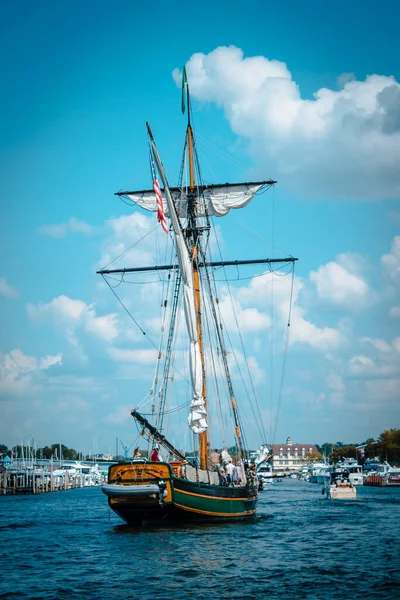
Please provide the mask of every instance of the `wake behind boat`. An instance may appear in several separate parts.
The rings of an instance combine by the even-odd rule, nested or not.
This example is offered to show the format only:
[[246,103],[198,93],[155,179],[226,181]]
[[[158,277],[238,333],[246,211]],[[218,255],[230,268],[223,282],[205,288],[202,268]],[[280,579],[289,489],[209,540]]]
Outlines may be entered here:
[[[214,277],[215,269],[248,264],[265,264],[271,272],[271,263],[287,264],[292,274],[295,258],[269,258],[227,261],[212,261],[208,255],[212,218],[226,215],[230,210],[245,207],[258,193],[276,184],[273,180],[237,184],[205,185],[202,180],[191,121],[189,88],[184,68],[182,86],[183,109],[187,108],[188,120],[180,179],[177,186],[170,187],[149,125],[150,162],[153,185],[152,189],[135,192],[117,192],[120,196],[146,210],[156,212],[163,231],[171,237],[175,255],[171,264],[117,269],[103,269],[98,272],[106,279],[110,275],[120,274],[122,282],[126,275],[151,271],[168,271],[168,298],[164,301],[166,325],[162,324],[155,377],[151,390],[152,405],[151,422],[135,408],[131,413],[153,449],[150,461],[142,458],[113,465],[109,468],[108,483],[102,489],[108,498],[109,506],[128,523],[139,524],[146,520],[219,519],[244,519],[255,515],[258,495],[258,477],[249,465],[243,421],[235,394],[228,357],[227,344],[219,298]],[[190,378],[191,397],[187,422],[192,433],[199,461],[190,462],[166,437],[167,391],[174,396],[174,353],[180,301],[186,327],[186,349],[183,355],[189,358],[187,368]],[[210,426],[217,428],[219,423],[224,449],[221,457],[210,449]],[[229,410],[234,448],[231,456],[227,450],[225,424]],[[161,450],[171,458],[167,461],[160,457]],[[162,186],[157,182],[160,175]]]

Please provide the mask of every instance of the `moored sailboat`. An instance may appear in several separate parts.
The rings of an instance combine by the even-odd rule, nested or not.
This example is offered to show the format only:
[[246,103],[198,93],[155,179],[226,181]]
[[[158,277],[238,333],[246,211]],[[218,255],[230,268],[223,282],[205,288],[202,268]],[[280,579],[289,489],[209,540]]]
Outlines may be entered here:
[[[219,300],[213,289],[210,274],[213,269],[230,265],[287,263],[293,267],[294,257],[252,260],[210,261],[207,255],[211,218],[225,216],[230,210],[245,207],[257,193],[274,185],[274,180],[232,184],[206,185],[202,183],[191,120],[189,87],[183,70],[183,104],[187,106],[188,119],[180,181],[176,187],[170,187],[149,124],[148,129],[153,189],[134,192],[117,192],[119,196],[130,200],[143,209],[156,212],[161,228],[171,236],[177,258],[173,264],[117,269],[103,269],[98,272],[104,276],[151,271],[168,271],[174,277],[174,281],[162,380],[158,396],[158,411],[155,425],[135,408],[131,414],[154,449],[149,460],[141,457],[110,466],[107,485],[102,488],[108,498],[109,506],[128,523],[139,524],[146,520],[225,519],[242,519],[254,516],[258,497],[258,477],[248,466],[248,457],[242,420],[238,407],[228,361],[224,331],[219,313]],[[198,442],[198,461],[191,463],[164,435],[163,422],[176,325],[179,297],[182,301],[188,344],[189,368],[192,398],[187,422]],[[233,426],[235,464],[226,449],[224,466],[218,461],[210,461],[209,425],[210,421],[210,401],[209,370],[206,365],[206,355],[215,352],[221,365],[218,376],[224,376],[227,400],[226,410],[230,410]],[[206,325],[214,327],[215,350],[206,348]],[[169,454],[170,460],[160,460],[156,444]],[[183,183],[184,171],[188,171],[188,181]],[[211,321],[205,323],[207,310]],[[158,185],[158,173],[163,186]]]

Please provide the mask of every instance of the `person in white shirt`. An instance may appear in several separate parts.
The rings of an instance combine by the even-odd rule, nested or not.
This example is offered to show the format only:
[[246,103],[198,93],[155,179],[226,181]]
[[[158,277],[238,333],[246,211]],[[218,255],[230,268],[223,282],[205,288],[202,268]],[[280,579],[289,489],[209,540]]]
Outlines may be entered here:
[[226,466],[226,472],[228,484],[231,484],[233,481],[233,475],[235,468],[232,462],[232,458],[231,460],[230,458]]

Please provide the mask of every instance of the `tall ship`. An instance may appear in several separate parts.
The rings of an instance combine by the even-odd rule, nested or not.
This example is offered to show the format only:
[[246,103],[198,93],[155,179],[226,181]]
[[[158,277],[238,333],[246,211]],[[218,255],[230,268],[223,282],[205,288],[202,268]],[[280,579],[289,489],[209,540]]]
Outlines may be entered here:
[[[164,523],[169,521],[247,519],[255,516],[258,497],[258,477],[250,465],[245,429],[246,416],[235,393],[234,383],[238,378],[240,364],[235,365],[235,377],[232,377],[228,353],[229,333],[226,328],[215,273],[230,266],[261,265],[271,273],[274,268],[285,269],[293,284],[294,257],[233,260],[210,260],[211,232],[216,219],[224,217],[230,210],[244,208],[258,195],[276,184],[272,179],[239,183],[205,184],[202,177],[192,123],[191,102],[185,68],[182,83],[182,111],[187,113],[186,135],[179,178],[176,185],[170,186],[150,126],[147,122],[152,186],[149,190],[117,192],[124,201],[157,214],[158,225],[168,237],[170,263],[147,266],[129,266],[118,269],[102,269],[98,272],[108,282],[120,278],[120,282],[131,276],[157,272],[164,285],[164,298],[162,305],[165,309],[157,352],[156,366],[150,394],[150,413],[134,407],[131,414],[148,446],[149,452],[145,459],[138,451],[132,459],[112,465],[109,470],[107,484],[102,487],[111,509],[127,523],[139,526],[146,521]],[[173,444],[167,434],[169,418],[172,414],[181,421],[188,433],[180,433],[183,441]],[[212,430],[232,425],[231,438],[233,444],[227,446],[223,435]],[[186,374],[188,383],[185,394],[175,392],[175,383]],[[190,440],[194,448],[193,457],[186,457],[184,451],[185,441]],[[174,355],[175,350],[184,365],[179,378]],[[216,447],[219,438],[221,452],[210,446],[210,439]],[[182,323],[181,334],[177,343],[178,322]],[[110,286],[116,296],[115,286]]]

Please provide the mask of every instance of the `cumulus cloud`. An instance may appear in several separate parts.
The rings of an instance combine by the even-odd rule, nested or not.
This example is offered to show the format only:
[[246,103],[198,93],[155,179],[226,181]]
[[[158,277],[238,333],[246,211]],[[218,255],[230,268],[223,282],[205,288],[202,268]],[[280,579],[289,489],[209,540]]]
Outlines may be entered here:
[[400,349],[400,337],[396,337],[390,342],[381,339],[365,337],[360,340],[363,344],[367,345],[375,351],[370,355],[358,355],[350,358],[348,366],[348,371],[351,376],[359,377],[365,379],[378,378],[387,379],[400,374],[400,363],[399,359]]
[[32,393],[34,391],[41,380],[41,372],[46,370],[55,365],[61,365],[62,359],[62,355],[58,354],[54,356],[46,356],[39,359],[35,357],[24,354],[20,349],[15,349],[2,357],[0,355],[0,397],[6,398],[10,395],[28,393]]
[[317,271],[310,272],[310,279],[315,285],[317,293],[319,298],[330,303],[349,309],[356,311],[360,309],[360,301],[363,305],[368,296],[368,286],[362,278],[352,274],[339,264],[333,261],[319,267]]
[[128,421],[132,421],[131,413],[132,407],[127,405],[122,405],[117,408],[111,413],[104,418],[106,423],[117,424],[127,423]]
[[[136,210],[135,212],[129,215],[124,215],[118,218],[113,218],[106,221],[106,229],[108,233],[102,248],[102,254],[99,264],[100,268],[112,263],[109,268],[129,267],[153,265],[158,261],[154,253],[157,246],[161,248],[161,252],[167,242],[168,238],[164,233],[161,237],[155,215],[147,216]],[[155,239],[157,236],[157,243]]]
[[[316,91],[312,100],[302,98],[300,88],[293,79],[288,66],[283,62],[260,56],[244,58],[241,48],[232,46],[217,48],[208,54],[195,53],[186,64],[192,96],[203,102],[210,101],[222,107],[234,132],[248,141],[251,151],[263,162],[259,165],[261,170],[306,193],[343,195],[364,198],[398,197],[400,190],[400,173],[398,167],[400,156],[400,86],[394,77],[375,74],[368,75],[363,82],[346,75],[341,78],[342,89],[334,90],[323,88]],[[180,86],[180,72],[176,68],[172,75]]]
[[241,305],[239,301],[232,296],[224,295],[219,303],[219,310],[225,327],[230,331],[235,331],[238,326],[242,333],[255,332],[269,328],[271,321],[270,317],[257,309],[253,307],[246,308]]
[[[338,348],[345,340],[344,333],[332,327],[320,327],[307,319],[307,310],[299,302],[300,293],[305,289],[305,281],[301,278],[295,276],[293,284],[290,336],[290,344],[303,343],[324,351]],[[248,286],[240,288],[237,292],[237,296],[243,304],[249,303],[257,305],[261,303],[264,307],[269,306],[273,303],[275,307],[276,324],[281,328],[287,327],[292,282],[290,276],[282,277],[267,273],[260,277],[253,278]],[[273,293],[270,291],[273,284]]]
[[84,235],[91,235],[95,229],[90,225],[73,217],[71,217],[68,221],[58,224],[49,224],[41,226],[38,230],[39,234],[55,238],[60,238],[64,237],[70,233],[78,233]]
[[325,351],[338,349],[344,343],[345,339],[344,334],[337,329],[329,327],[319,327],[303,317],[307,312],[299,306],[293,306],[292,313],[290,339],[290,344],[299,343],[304,343],[321,350]]
[[118,336],[117,322],[117,318],[116,314],[110,314],[98,317],[95,309],[93,305],[87,305],[84,301],[77,299],[72,299],[64,295],[53,299],[50,303],[28,304],[26,308],[28,316],[35,322],[43,322],[50,321],[57,327],[61,327],[65,332],[69,340],[75,345],[78,344],[74,333],[80,328],[94,335],[102,340],[110,342]]
[[7,282],[6,278],[2,277],[0,277],[0,295],[4,296],[8,298],[16,298],[18,295],[18,293],[15,288],[14,288]]
[[390,253],[382,256],[381,262],[389,279],[391,283],[394,287],[396,291],[400,292],[400,236],[396,236],[393,240]]
[[157,349],[127,349],[109,348],[108,353],[110,357],[113,361],[125,363],[130,363],[146,365],[154,365],[156,361],[157,355]]

